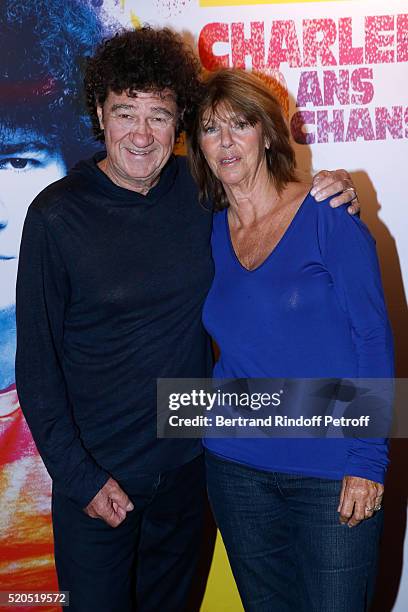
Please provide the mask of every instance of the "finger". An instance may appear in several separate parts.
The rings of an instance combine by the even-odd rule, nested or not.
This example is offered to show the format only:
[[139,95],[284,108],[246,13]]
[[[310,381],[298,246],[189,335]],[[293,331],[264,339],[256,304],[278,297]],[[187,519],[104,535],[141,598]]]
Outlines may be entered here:
[[377,512],[381,509],[382,505],[382,496],[379,496],[378,498],[377,496],[374,502],[374,511]]
[[344,178],[333,172],[327,175],[322,177],[317,181],[314,180],[312,186],[312,190],[317,191],[328,188],[337,189],[337,191],[342,191],[349,188],[354,188],[354,184],[350,178]]
[[366,506],[365,511],[365,517],[363,518],[367,519],[371,518],[373,516],[375,508],[372,506]]
[[99,518],[99,515],[90,507],[86,507],[84,510],[85,513],[91,518]]
[[374,497],[370,496],[370,498],[366,501],[365,508],[365,512],[366,518],[370,518],[376,512],[378,496]]
[[118,527],[125,519],[127,514],[125,510],[119,506],[111,502],[109,508],[105,508],[105,510],[101,513],[100,518],[106,522],[110,526],[114,528]]
[[344,496],[343,502],[340,508],[339,515],[340,513],[339,519],[341,524],[347,524],[349,520],[353,514],[354,508],[354,500],[346,494]]
[[346,198],[348,202],[352,203],[353,201],[357,199],[356,188],[355,190],[354,186],[349,186],[351,187],[347,187],[343,188],[343,190],[342,195]]
[[335,180],[330,172],[322,171],[314,177],[312,182],[311,193],[313,196],[321,190],[329,186]]
[[121,522],[126,518],[127,512],[126,510],[119,506],[118,507],[116,511],[116,516],[120,519],[120,523]]
[[337,168],[339,169],[333,171],[333,175],[337,178],[338,178],[344,182],[349,181],[351,184],[351,177],[347,170],[344,170],[344,168]]
[[99,503],[88,506],[85,509],[86,514],[93,519],[100,519],[106,523],[111,527],[117,527],[126,519],[126,510],[105,496],[104,503],[99,499]]
[[[332,208],[336,208],[343,205],[348,203],[350,200],[348,197],[347,193],[350,193],[348,192],[344,193],[341,193],[332,198],[331,199],[329,203]],[[355,205],[355,201],[354,200],[351,205]]]
[[343,503],[345,490],[346,484],[345,480],[343,479],[339,502],[337,509],[337,512],[340,512],[341,507]]
[[109,493],[109,498],[116,504],[122,508],[126,511],[132,511],[134,508],[133,504],[127,494],[123,490],[120,486],[115,483],[115,487],[112,487]]
[[375,503],[376,495],[375,497],[376,490],[371,487],[370,490],[361,491],[356,493],[356,500],[353,515],[350,519],[348,524],[351,528],[356,525],[360,522],[365,519],[371,518],[375,511]]
[[123,521],[125,517],[122,517],[116,514],[113,515],[105,518],[101,517],[104,522],[113,528],[117,528]]
[[336,181],[339,181],[343,186],[342,188],[350,186],[354,186],[350,174],[346,170],[342,169],[338,169],[333,171],[323,170],[319,171],[313,178],[313,187],[327,185]]
[[[318,186],[311,189],[311,194],[318,202],[323,200],[331,196],[336,196],[334,195],[339,194],[338,198],[344,194],[338,192],[343,192],[344,187],[344,183],[341,181],[333,181],[332,178],[326,180],[319,182]],[[348,200],[343,200],[348,202],[351,198],[346,199]]]
[[112,502],[112,506],[116,515],[123,519],[126,518],[127,511],[116,503],[117,502]]
[[[357,526],[360,522],[364,520],[366,515],[365,511],[366,505],[359,500],[355,502],[353,512],[347,523],[349,527],[353,527]],[[373,506],[368,506],[371,507]]]
[[354,215],[360,212],[361,208],[361,206],[358,200],[359,199],[355,199],[352,203],[348,208],[347,210],[349,214]]
[[376,496],[382,498],[384,494],[384,485],[380,483],[375,483],[376,487]]
[[91,518],[100,518],[101,516],[105,516],[107,512],[109,512],[111,506],[110,504],[109,497],[103,487],[98,493],[91,501],[88,505],[84,510]]
[[317,184],[318,183],[331,175],[331,172],[326,170],[320,170],[313,178],[313,185]]

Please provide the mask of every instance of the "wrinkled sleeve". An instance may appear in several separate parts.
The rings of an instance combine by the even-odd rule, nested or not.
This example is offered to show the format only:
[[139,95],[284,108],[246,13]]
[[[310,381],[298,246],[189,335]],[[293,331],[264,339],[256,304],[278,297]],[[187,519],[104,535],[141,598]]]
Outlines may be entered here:
[[[365,407],[369,411],[379,405],[382,422],[391,424],[392,412],[394,363],[393,340],[385,304],[378,260],[374,241],[367,228],[360,219],[347,213],[346,206],[333,210],[325,206],[325,210],[320,209],[319,237],[326,266],[333,280],[333,285],[340,303],[349,318],[353,340],[358,359],[358,378],[365,379],[362,383],[365,390],[358,404],[361,413]],[[388,463],[388,441],[385,437],[361,438],[349,438],[349,448],[345,474],[362,477],[383,483]]]
[[56,488],[84,508],[110,477],[94,460],[82,444],[77,426],[74,422],[71,405],[63,371],[63,345],[65,312],[69,305],[70,293],[69,279],[64,263],[40,209],[31,204],[25,221],[20,251],[17,285],[16,306],[17,329],[16,382],[20,404],[40,454]]

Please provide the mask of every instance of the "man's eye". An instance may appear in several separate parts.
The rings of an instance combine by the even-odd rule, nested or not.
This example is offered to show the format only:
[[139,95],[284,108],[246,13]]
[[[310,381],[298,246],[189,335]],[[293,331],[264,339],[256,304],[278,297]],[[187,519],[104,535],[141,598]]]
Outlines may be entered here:
[[32,158],[9,157],[11,158],[6,158],[0,159],[0,170],[28,170],[40,166],[40,162]]

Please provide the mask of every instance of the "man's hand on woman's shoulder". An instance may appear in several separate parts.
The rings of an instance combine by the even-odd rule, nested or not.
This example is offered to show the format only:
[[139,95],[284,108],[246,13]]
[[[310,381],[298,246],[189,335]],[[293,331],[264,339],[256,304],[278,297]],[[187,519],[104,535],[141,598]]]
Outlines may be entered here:
[[351,215],[360,212],[360,205],[353,182],[348,172],[342,169],[332,171],[323,170],[314,176],[311,194],[317,201],[321,201],[331,196],[337,195],[330,200],[330,205],[335,208],[344,204],[349,203],[348,211]]

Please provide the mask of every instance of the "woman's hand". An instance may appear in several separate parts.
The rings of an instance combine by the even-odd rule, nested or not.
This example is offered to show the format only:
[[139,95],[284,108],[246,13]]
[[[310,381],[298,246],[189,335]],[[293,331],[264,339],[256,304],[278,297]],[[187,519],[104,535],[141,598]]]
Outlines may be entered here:
[[343,479],[339,505],[337,510],[340,515],[340,522],[351,527],[358,525],[363,520],[372,517],[373,514],[381,508],[382,499],[385,487],[381,484],[364,478],[352,476],[345,476]]
[[332,171],[322,170],[313,179],[313,185],[311,190],[311,194],[317,201],[321,201],[342,191],[337,197],[331,199],[330,204],[333,207],[337,207],[346,203],[351,203],[347,210],[351,214],[357,214],[360,210],[360,205],[354,185],[349,173],[346,170],[341,169]]

